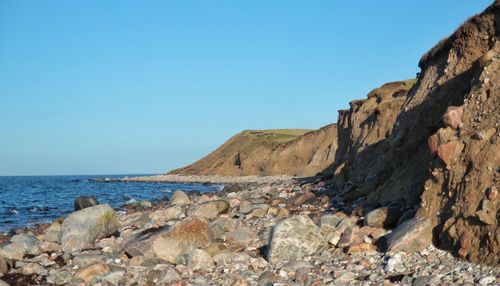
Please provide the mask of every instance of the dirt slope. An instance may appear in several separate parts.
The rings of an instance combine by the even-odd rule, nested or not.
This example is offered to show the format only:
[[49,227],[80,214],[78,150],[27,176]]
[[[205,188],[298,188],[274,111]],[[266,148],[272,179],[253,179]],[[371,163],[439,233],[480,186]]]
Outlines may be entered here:
[[[421,72],[415,85],[404,100],[383,112],[372,107],[370,100],[352,103],[350,111],[340,111],[338,148],[335,163],[325,171],[334,173],[336,185],[345,192],[347,200],[371,202],[385,205],[399,201],[408,208],[414,207],[418,216],[430,219],[435,227],[434,234],[436,244],[474,262],[498,264],[500,259],[499,199],[498,192],[500,185],[500,147],[499,140],[500,110],[500,47],[498,40],[500,29],[500,1],[496,1],[485,12],[470,19],[448,38],[442,41],[424,56],[420,62]],[[395,124],[391,127],[384,118],[395,118]]]
[[242,176],[257,175],[261,176],[280,175],[311,176],[324,169],[333,163],[335,151],[337,146],[336,138],[337,126],[332,124],[315,131],[303,130],[279,130],[245,131],[237,134],[212,153],[191,165],[170,172],[170,174],[199,175]]

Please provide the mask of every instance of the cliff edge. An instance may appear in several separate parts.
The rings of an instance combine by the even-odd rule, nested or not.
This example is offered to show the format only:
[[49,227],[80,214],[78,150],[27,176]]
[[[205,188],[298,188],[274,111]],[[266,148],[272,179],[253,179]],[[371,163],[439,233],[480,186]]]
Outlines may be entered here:
[[[473,262],[498,264],[500,259],[499,199],[498,192],[500,185],[500,145],[498,141],[500,134],[500,45],[498,41],[500,29],[500,1],[496,1],[483,12],[469,19],[449,37],[441,42],[423,56],[419,64],[421,71],[415,84],[402,104],[393,111],[397,113],[394,125],[389,128],[383,126],[385,121],[373,119],[378,112],[364,113],[366,102],[351,104],[351,110],[340,112],[338,137],[339,146],[335,162],[328,171],[334,174],[335,190],[343,193],[346,200],[359,203],[385,205],[401,204],[408,210],[416,212],[417,217],[429,220],[433,227],[433,236],[435,244]],[[390,135],[385,138],[377,136],[366,136],[380,129],[389,130]],[[367,120],[373,124],[371,128],[363,129],[363,123]]]

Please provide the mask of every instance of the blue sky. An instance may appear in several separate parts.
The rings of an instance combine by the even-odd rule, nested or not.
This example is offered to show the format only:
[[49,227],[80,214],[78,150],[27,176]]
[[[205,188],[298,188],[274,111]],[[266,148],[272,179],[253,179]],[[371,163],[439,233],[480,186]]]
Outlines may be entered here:
[[277,128],[317,128],[336,121],[338,109],[347,108],[349,100],[365,97],[370,90],[386,82],[415,77],[419,58],[438,41],[451,33],[466,19],[490,5],[492,0],[348,1],[47,1],[0,0],[0,175],[110,174],[159,173],[187,164],[201,157],[241,130]]

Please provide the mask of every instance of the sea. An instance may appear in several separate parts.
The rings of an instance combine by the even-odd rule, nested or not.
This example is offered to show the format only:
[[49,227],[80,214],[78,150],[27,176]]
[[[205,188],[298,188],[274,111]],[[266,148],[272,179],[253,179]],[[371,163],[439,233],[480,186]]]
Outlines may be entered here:
[[[192,191],[197,191],[201,193],[211,192],[221,189],[222,185],[213,185],[155,182],[101,182],[93,180],[100,178],[122,178],[127,175],[105,175],[101,176],[0,176],[0,232],[6,233],[16,228],[27,227],[42,223],[48,223],[56,219],[67,215],[74,211],[74,200],[79,196],[87,195],[96,197],[100,204],[108,204],[118,210],[126,204],[143,200],[156,201],[168,199],[175,190]],[[136,175],[128,175],[130,177]]]

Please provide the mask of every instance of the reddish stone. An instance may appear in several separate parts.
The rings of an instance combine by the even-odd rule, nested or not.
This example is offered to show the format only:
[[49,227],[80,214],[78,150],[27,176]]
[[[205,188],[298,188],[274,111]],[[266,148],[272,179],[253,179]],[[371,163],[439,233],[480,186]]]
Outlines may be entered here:
[[303,194],[300,194],[294,197],[289,201],[289,205],[296,206],[300,206],[304,204],[312,202],[316,200],[316,196],[311,192],[307,192]]
[[168,283],[164,285],[167,286],[187,286],[191,284],[188,281],[184,280],[180,281],[178,281],[168,284]]
[[230,285],[233,286],[247,286],[249,285],[247,279],[243,277],[241,277],[237,279]]
[[457,129],[462,122],[462,119],[464,107],[462,106],[452,106],[448,107],[444,115],[443,116],[443,122],[444,122],[446,126],[450,127],[453,129]]
[[429,150],[432,155],[434,155],[438,153],[438,152],[437,135],[431,135],[428,139],[427,141]]
[[86,283],[90,282],[95,276],[104,274],[109,273],[110,269],[105,263],[101,262],[97,262],[90,265],[82,269],[78,272],[76,276],[79,278],[83,279]]
[[462,232],[459,238],[459,239],[460,248],[467,250],[471,248],[472,244],[472,241],[471,234],[466,230]]
[[447,169],[450,169],[451,164],[451,160],[453,155],[455,144],[454,142],[449,142],[439,146],[438,151],[438,155],[445,164]]
[[337,247],[342,248],[346,247],[352,244],[354,244],[361,243],[363,240],[363,236],[358,235],[359,231],[359,227],[355,226],[353,227],[347,227],[343,233],[342,234],[338,243],[337,242]]
[[461,248],[458,252],[459,257],[463,259],[467,259],[466,258],[468,254],[468,250],[463,248]]
[[375,241],[379,239],[385,235],[386,234],[386,230],[384,228],[378,227],[364,226],[362,227],[361,227],[359,231],[359,235],[363,236],[372,237]]
[[492,186],[488,191],[488,192],[487,196],[488,200],[492,200],[492,201],[496,199],[498,196],[498,188],[497,190],[496,186]]
[[347,252],[348,254],[357,253],[375,253],[377,252],[377,248],[375,245],[366,243],[362,243],[358,244],[349,246]]

